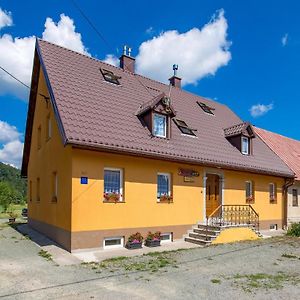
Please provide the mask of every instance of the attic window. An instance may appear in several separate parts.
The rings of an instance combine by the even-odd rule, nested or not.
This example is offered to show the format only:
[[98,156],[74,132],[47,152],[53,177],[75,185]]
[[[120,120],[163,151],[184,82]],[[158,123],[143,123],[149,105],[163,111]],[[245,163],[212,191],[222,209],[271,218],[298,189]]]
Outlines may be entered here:
[[196,103],[201,107],[204,112],[209,114],[213,115],[215,114],[211,111],[214,110],[214,109],[201,102],[196,101],[198,102]]
[[193,129],[192,129],[182,120],[177,119],[173,119],[175,123],[179,129],[183,134],[195,136],[194,131],[193,133]]
[[122,77],[116,75],[111,71],[104,69],[100,68],[101,74],[102,72],[103,77],[105,80],[105,81],[118,85],[120,85],[119,79]]

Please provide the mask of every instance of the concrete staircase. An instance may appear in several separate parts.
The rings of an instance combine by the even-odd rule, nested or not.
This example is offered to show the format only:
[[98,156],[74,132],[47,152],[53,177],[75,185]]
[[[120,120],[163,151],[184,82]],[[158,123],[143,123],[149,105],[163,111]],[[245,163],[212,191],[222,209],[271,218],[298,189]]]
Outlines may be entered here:
[[195,225],[191,231],[190,229],[184,239],[187,242],[197,244],[204,247],[205,246],[209,246],[212,242],[212,241],[218,237],[222,230],[225,230],[231,228],[249,228],[254,232],[260,237],[262,237],[261,233],[255,229],[255,226],[247,224],[237,224],[239,225],[228,224],[221,226],[200,224],[200,223],[196,225]]
[[201,224],[197,224],[192,230],[190,230],[184,240],[191,243],[197,244],[201,246],[206,246],[210,245],[213,240],[220,234],[221,228],[220,226],[213,226]]

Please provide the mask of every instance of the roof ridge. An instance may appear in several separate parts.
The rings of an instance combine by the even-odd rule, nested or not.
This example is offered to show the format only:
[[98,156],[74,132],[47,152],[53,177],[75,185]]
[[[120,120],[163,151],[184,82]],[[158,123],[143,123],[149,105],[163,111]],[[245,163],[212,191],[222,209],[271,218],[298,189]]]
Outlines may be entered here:
[[288,137],[284,135],[280,134],[279,133],[264,129],[265,128],[259,128],[261,127],[254,126],[256,129],[271,133],[272,134],[274,134],[286,139],[290,140],[294,142],[296,142],[300,144],[300,140],[298,140],[294,138]]

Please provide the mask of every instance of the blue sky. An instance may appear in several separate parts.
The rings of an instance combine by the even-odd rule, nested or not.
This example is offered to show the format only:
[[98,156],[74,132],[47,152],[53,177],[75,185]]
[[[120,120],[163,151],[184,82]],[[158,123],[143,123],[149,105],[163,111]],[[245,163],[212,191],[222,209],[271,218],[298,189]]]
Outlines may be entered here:
[[[31,50],[30,37],[43,35],[52,41],[60,43],[81,52],[86,52],[97,58],[104,59],[108,53],[119,57],[123,45],[128,43],[133,49],[133,54],[139,57],[139,72],[160,80],[172,74],[171,56],[173,63],[179,63],[179,74],[186,80],[184,88],[194,93],[211,98],[227,105],[244,120],[249,120],[255,125],[300,140],[299,122],[300,98],[299,80],[300,76],[300,21],[298,14],[300,7],[300,1],[129,1],[90,1],[76,0],[105,38],[107,43],[100,39],[70,1],[43,1],[43,6],[37,1],[1,0],[0,7],[11,19],[1,24],[0,14],[0,64],[24,81],[29,83],[28,66],[23,56],[30,57]],[[26,90],[16,83],[7,84],[0,69],[0,160],[17,165],[20,161],[20,154],[10,157],[15,148],[20,152],[25,128],[27,105]],[[57,24],[61,19],[61,13],[74,21],[74,41],[65,38],[63,24],[60,29]],[[162,57],[156,61],[148,54],[159,46],[158,42],[161,42]],[[191,51],[195,54],[189,62],[182,55]],[[9,46],[18,47],[22,53],[14,52],[10,52]],[[179,46],[169,46],[169,40]],[[51,18],[45,27],[47,17]],[[11,37],[11,43],[5,43]],[[202,49],[202,44],[208,45]],[[20,38],[17,44],[16,37]],[[207,62],[209,66],[203,67]],[[174,30],[178,32],[169,33]]]

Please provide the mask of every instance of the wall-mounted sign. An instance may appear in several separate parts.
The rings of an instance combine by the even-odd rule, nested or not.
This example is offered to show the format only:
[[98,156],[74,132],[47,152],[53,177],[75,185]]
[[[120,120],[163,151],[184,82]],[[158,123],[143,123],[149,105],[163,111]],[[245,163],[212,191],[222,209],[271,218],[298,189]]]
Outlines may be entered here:
[[194,182],[194,177],[192,177],[184,176],[184,182]]
[[80,183],[83,184],[88,184],[88,177],[81,177],[80,179]]
[[182,169],[180,168],[178,172],[178,175],[186,177],[197,177],[199,176],[199,172],[196,171],[191,169]]

